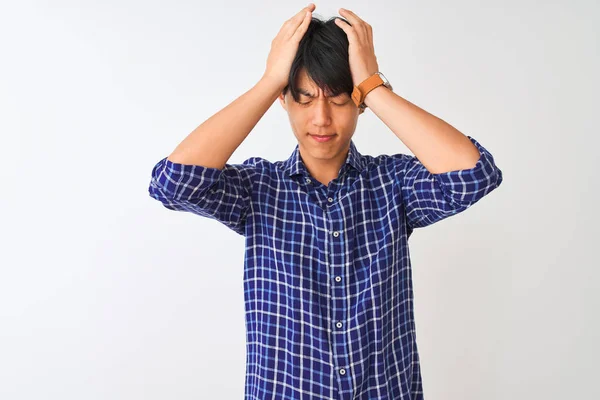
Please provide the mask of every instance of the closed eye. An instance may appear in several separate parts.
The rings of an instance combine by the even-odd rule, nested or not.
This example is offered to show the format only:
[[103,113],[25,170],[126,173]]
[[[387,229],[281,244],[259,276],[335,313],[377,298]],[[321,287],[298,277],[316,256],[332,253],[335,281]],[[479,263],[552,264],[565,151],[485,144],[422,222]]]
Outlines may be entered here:
[[[297,103],[303,106],[307,106],[312,103],[310,101],[308,102],[303,102],[305,103],[299,102]],[[331,103],[334,104],[336,106],[340,107],[343,106],[349,102],[346,102],[341,104],[335,103]]]

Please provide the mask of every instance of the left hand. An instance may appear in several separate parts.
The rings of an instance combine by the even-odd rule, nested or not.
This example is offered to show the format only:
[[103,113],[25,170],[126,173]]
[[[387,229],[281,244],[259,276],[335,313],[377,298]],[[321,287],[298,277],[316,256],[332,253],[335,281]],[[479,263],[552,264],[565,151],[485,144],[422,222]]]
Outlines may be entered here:
[[362,82],[369,77],[379,71],[378,65],[374,50],[372,27],[351,11],[346,9],[340,8],[340,13],[348,22],[338,18],[335,19],[335,23],[339,27],[346,33],[349,43],[349,63],[354,86],[358,86]]

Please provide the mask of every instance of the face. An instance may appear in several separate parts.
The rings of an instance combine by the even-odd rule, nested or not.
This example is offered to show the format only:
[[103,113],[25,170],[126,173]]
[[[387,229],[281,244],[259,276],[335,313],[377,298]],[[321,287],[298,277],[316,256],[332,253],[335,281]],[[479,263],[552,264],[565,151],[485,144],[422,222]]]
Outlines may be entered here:
[[[295,101],[289,89],[285,96],[281,94],[279,98],[281,104],[288,114],[293,132],[298,141],[300,153],[305,163],[314,165],[326,169],[329,164],[333,170],[339,168],[346,158],[351,139],[355,131],[358,117],[363,111],[357,107],[347,93],[343,93],[335,97],[328,97],[308,76],[303,69],[297,79],[298,88],[300,92],[299,102]],[[314,135],[334,135],[325,141],[318,141]]]

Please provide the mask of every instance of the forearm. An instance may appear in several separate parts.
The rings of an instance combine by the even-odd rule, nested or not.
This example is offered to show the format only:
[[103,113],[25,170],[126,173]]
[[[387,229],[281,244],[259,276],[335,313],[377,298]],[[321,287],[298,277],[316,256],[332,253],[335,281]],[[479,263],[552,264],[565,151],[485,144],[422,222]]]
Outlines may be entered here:
[[283,89],[280,85],[263,77],[256,85],[208,119],[190,133],[176,148],[167,159],[176,163],[197,165],[214,168],[222,169],[233,153],[245,139],[276,99]]
[[441,119],[429,113],[384,87],[380,86],[368,93],[365,99],[365,103],[394,133],[413,153],[426,168],[432,173],[440,173],[474,167],[479,157],[479,152],[468,137]]

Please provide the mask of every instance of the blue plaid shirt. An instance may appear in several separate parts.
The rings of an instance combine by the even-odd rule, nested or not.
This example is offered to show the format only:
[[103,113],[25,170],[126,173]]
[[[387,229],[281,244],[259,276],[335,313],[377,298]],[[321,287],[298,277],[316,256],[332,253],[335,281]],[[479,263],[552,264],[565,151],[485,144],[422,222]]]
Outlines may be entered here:
[[481,154],[474,168],[431,174],[416,157],[404,154],[372,156],[359,154],[353,141],[338,177],[325,186],[311,176],[302,161],[297,144],[288,160],[274,162],[258,157],[249,158],[241,164],[226,164],[223,169],[175,163],[164,158],[154,166],[148,193],[170,210],[189,212],[216,220],[245,237],[244,286],[246,337],[245,399],[388,399],[423,399],[422,381],[416,338],[408,239],[414,228],[424,227],[465,210],[501,184],[502,173],[487,150],[469,136]]

